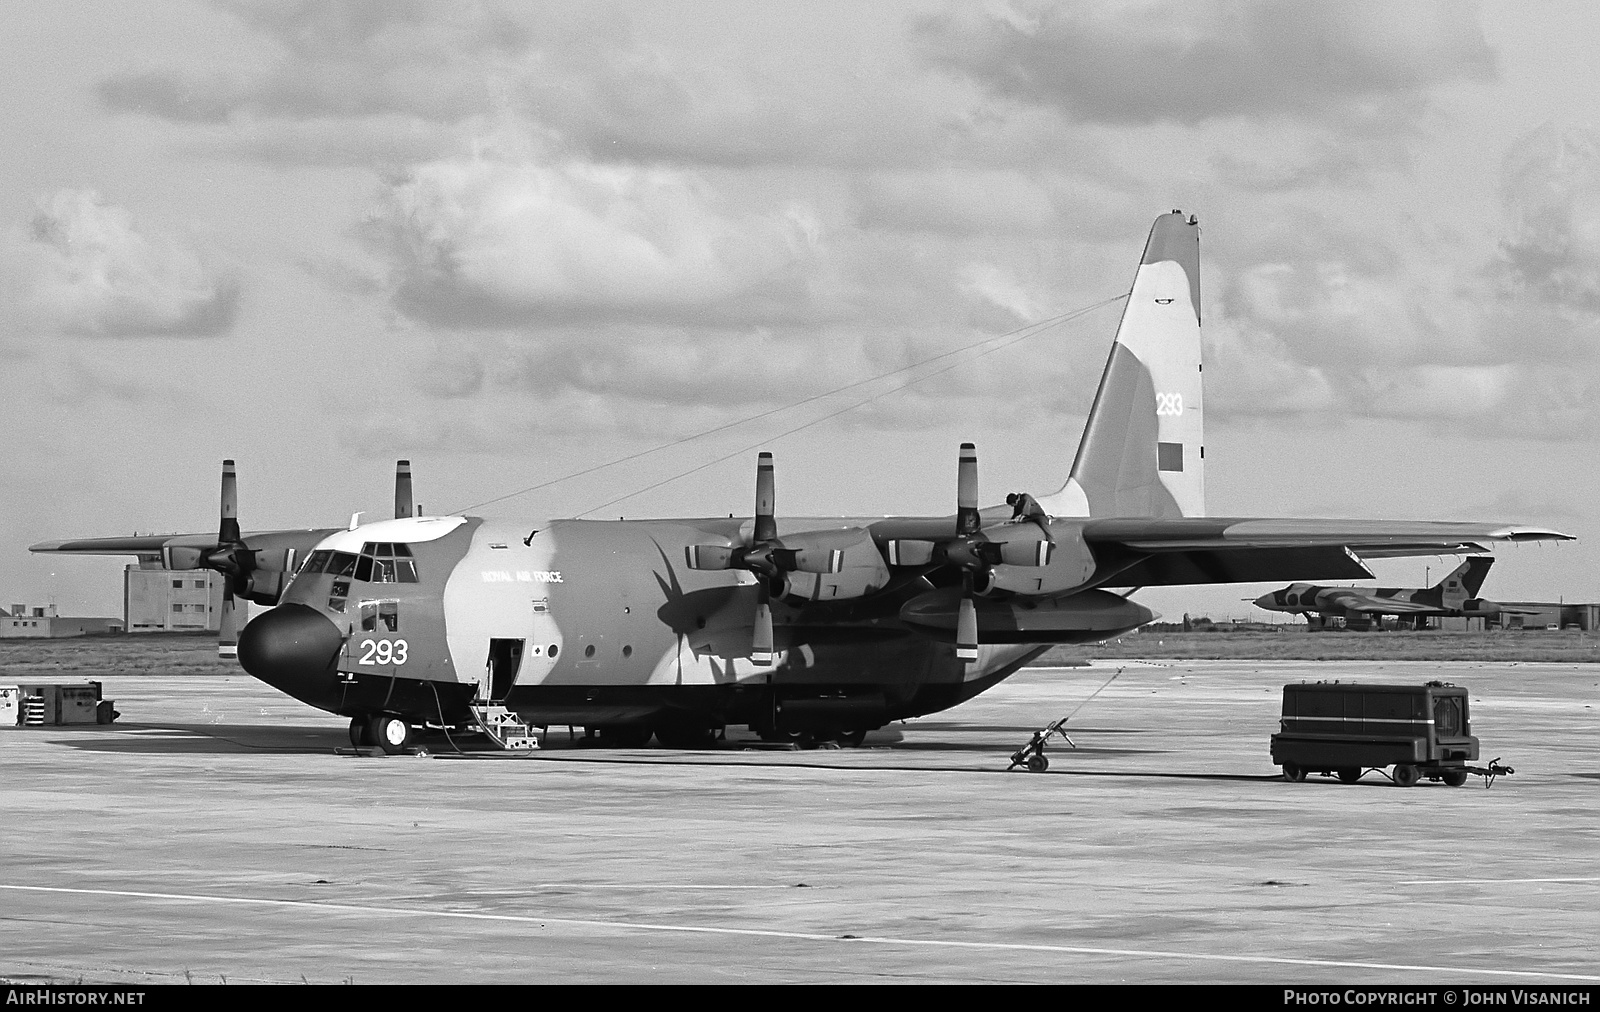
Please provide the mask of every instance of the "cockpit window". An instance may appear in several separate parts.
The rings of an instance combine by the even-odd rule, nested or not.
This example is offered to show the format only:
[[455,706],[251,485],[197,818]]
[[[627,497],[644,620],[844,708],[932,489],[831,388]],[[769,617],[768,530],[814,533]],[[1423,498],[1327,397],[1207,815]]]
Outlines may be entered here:
[[349,553],[319,550],[311,553],[300,572],[304,575],[323,573],[329,573],[339,576],[347,576],[351,574],[356,562],[356,556]]
[[366,543],[360,556],[355,565],[355,580],[376,583],[418,583],[418,575],[409,545],[401,543]]

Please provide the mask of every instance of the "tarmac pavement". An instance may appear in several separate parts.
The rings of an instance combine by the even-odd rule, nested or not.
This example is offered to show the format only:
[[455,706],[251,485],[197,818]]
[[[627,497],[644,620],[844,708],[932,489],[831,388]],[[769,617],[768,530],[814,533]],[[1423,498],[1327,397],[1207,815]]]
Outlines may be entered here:
[[[1600,665],[1191,661],[1115,664],[1025,671],[962,707],[874,733],[860,750],[783,751],[586,748],[556,728],[537,755],[445,758],[450,742],[428,741],[429,757],[348,757],[345,725],[244,676],[101,675],[122,717],[111,726],[0,729],[0,978],[14,982],[193,983],[926,982],[1563,984],[1600,982]],[[1484,762],[1498,755],[1517,772],[1492,785],[1395,787],[1377,772],[1350,786],[1322,777],[1287,784],[1267,754],[1285,682],[1326,678],[1412,683],[1438,678],[1469,686]],[[1034,730],[1081,705],[1043,775],[1004,769]]]

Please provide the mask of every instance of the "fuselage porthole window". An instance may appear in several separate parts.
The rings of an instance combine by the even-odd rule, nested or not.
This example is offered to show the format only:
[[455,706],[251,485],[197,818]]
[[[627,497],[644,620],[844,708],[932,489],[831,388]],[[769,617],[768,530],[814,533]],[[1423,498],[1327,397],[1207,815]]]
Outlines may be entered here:
[[559,650],[559,646],[555,644],[550,644],[548,651],[548,656],[551,658],[555,658]]
[[585,647],[584,654],[585,658],[591,658],[594,656],[596,648],[593,644],[591,644]]

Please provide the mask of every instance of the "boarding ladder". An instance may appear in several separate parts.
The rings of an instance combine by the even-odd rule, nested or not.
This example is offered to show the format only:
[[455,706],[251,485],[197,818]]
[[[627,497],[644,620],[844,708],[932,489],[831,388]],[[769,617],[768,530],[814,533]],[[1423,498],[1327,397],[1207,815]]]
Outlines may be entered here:
[[42,726],[46,724],[45,701],[43,695],[26,695],[23,700],[23,725],[28,726]]
[[474,703],[469,707],[476,725],[497,747],[507,750],[534,750],[540,747],[539,739],[533,727],[522,722],[517,714],[502,705],[494,704]]

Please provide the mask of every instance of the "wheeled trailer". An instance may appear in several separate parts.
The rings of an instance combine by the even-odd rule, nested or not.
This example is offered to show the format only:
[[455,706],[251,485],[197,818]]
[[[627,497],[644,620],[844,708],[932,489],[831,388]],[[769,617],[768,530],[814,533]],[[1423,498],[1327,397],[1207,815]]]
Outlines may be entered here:
[[1437,681],[1415,686],[1333,681],[1284,685],[1280,732],[1271,737],[1271,756],[1289,782],[1300,782],[1312,773],[1332,776],[1344,783],[1355,783],[1369,769],[1393,768],[1388,775],[1397,786],[1408,787],[1426,779],[1460,787],[1472,773],[1491,779],[1514,771],[1493,763],[1486,769],[1468,765],[1479,757],[1479,740],[1471,735],[1467,688]]
[[1045,747],[1052,735],[1058,735],[1067,742],[1068,746],[1075,749],[1076,745],[1063,729],[1070,718],[1070,714],[1050,723],[1044,728],[1034,733],[1030,741],[1012,755],[1007,771],[1020,767],[1030,772],[1042,773],[1048,769],[1049,761],[1045,753]]

